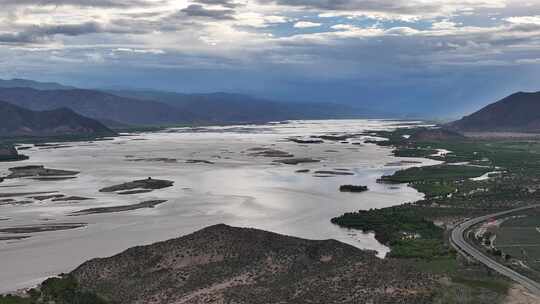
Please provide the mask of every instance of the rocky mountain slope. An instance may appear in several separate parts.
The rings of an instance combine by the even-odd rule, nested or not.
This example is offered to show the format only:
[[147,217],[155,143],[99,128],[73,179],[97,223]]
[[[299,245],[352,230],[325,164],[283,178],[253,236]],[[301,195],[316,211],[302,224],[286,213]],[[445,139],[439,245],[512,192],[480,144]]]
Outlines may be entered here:
[[135,247],[113,257],[90,260],[73,271],[70,276],[76,280],[80,287],[97,295],[109,303],[247,303],[251,304],[266,303],[428,303],[434,283],[431,278],[393,260],[380,260],[373,254],[333,240],[315,241],[300,239],[254,229],[236,228],[224,225],[215,225],[186,236],[146,246]]
[[99,122],[89,118],[84,117],[67,108],[63,108],[47,111],[32,111],[6,102],[0,101],[0,136],[53,136],[76,135],[92,135],[107,136],[116,134]]
[[530,93],[518,92],[489,105],[478,111],[448,125],[449,128],[463,132],[540,132],[540,92]]

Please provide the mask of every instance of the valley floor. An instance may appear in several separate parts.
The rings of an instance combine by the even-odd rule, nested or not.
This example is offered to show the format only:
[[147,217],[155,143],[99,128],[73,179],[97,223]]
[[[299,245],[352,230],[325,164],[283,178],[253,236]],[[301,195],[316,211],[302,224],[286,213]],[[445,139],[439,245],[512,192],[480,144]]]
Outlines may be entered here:
[[[71,270],[86,259],[114,254],[128,247],[176,237],[209,225],[225,222],[233,225],[254,227],[309,239],[333,238],[363,249],[374,249],[388,263],[418,274],[427,285],[417,285],[425,299],[411,298],[411,303],[451,303],[537,303],[539,299],[511,281],[471,259],[458,254],[449,243],[449,232],[465,219],[536,204],[540,194],[540,140],[533,138],[470,138],[429,136],[429,130],[418,124],[372,121],[321,121],[261,126],[185,128],[156,133],[144,133],[99,143],[80,143],[54,149],[31,148],[26,150],[31,159],[21,164],[42,164],[75,173],[75,178],[45,181],[29,176],[7,179],[0,187],[4,188],[2,208],[6,211],[0,219],[0,263],[8,271],[4,281],[10,290],[40,282],[40,278]],[[497,261],[532,278],[538,278],[539,224],[536,210],[490,220],[472,228],[466,235],[469,242]],[[68,276],[50,284],[72,288],[83,281]],[[342,185],[349,185],[351,189],[362,189],[361,193],[339,192]],[[28,267],[28,261],[37,260],[38,255],[47,262]],[[102,295],[107,293],[98,287],[92,288]],[[322,255],[316,263],[330,259]],[[16,169],[12,173],[21,174],[27,171]],[[54,265],[46,270],[42,265]]]
[[[374,250],[383,257],[389,249],[375,240],[373,234],[341,228],[328,220],[346,211],[391,206],[421,199],[422,195],[406,185],[386,185],[375,182],[379,177],[410,166],[436,164],[437,161],[421,159],[414,162],[402,162],[392,154],[390,148],[364,143],[373,139],[366,130],[394,130],[401,122],[368,120],[338,121],[300,121],[283,124],[217,127],[179,128],[156,132],[130,134],[109,140],[68,142],[18,146],[31,159],[20,162],[0,163],[1,176],[12,176],[0,184],[0,293],[36,284],[47,277],[71,270],[88,259],[112,255],[128,248],[186,235],[204,227],[220,223],[245,227],[253,227],[309,239],[335,239],[359,248]],[[156,189],[133,188],[131,182],[149,178],[158,181],[172,182],[172,186]],[[358,193],[339,192],[340,185],[367,185],[369,191]],[[30,165],[43,167],[9,170],[13,167]]]

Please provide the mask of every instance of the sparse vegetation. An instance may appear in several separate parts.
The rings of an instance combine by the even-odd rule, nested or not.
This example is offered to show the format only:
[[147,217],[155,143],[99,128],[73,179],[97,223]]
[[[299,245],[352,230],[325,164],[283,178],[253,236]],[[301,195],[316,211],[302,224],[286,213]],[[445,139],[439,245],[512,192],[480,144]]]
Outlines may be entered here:
[[448,252],[448,248],[444,245],[443,238],[443,229],[434,225],[431,221],[424,219],[421,214],[416,213],[414,209],[410,209],[405,206],[399,206],[381,209],[361,210],[354,213],[347,213],[339,217],[332,219],[332,222],[344,227],[359,229],[365,231],[371,231],[375,232],[375,236],[381,243],[389,245],[392,249],[391,256],[395,257],[420,258],[425,258],[429,259],[441,256],[445,256]]
[[37,289],[31,289],[23,296],[10,295],[0,296],[0,304],[37,304],[41,303],[56,304],[105,304],[109,303],[92,292],[81,288],[77,281],[72,276],[67,274],[64,274],[59,277],[46,279]]
[[[380,182],[397,183],[407,183],[412,187],[425,194],[425,199],[416,202],[388,208],[347,213],[331,221],[342,226],[375,232],[375,238],[391,247],[391,258],[404,258],[421,270],[445,278],[447,282],[442,290],[436,293],[433,303],[497,303],[504,299],[510,283],[503,277],[495,276],[481,266],[464,264],[455,258],[455,254],[448,245],[445,227],[450,227],[461,219],[492,213],[537,202],[540,189],[537,185],[540,180],[540,140],[491,139],[487,140],[481,139],[472,140],[455,136],[444,138],[429,136],[415,136],[416,132],[425,132],[417,129],[400,129],[392,132],[377,132],[372,135],[388,138],[390,140],[373,142],[382,146],[394,147],[393,153],[397,156],[406,157],[424,157],[445,162],[444,164],[418,168],[409,168],[381,178]],[[499,172],[480,179],[471,179],[494,171]],[[434,153],[442,150],[447,153]]]

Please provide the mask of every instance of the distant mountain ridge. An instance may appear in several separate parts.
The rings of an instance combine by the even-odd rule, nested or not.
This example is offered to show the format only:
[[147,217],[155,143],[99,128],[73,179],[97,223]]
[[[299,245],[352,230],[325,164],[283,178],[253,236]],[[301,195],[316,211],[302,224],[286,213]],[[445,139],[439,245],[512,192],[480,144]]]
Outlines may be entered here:
[[523,132],[540,133],[540,92],[518,92],[504,98],[496,102],[491,104],[472,114],[464,117],[447,125],[448,128],[463,132]]
[[96,120],[84,117],[66,108],[62,108],[46,111],[32,111],[6,102],[0,101],[0,136],[5,136],[9,137],[16,136],[48,136],[81,135],[93,135],[106,136],[115,135],[115,133]]
[[0,81],[0,99],[34,110],[47,110],[63,107],[67,107],[82,115],[96,119],[112,127],[120,125],[162,125],[185,124],[217,124],[258,123],[294,119],[315,119],[336,118],[383,117],[362,108],[331,103],[292,103],[268,100],[240,94],[224,93],[188,94],[147,90],[143,91],[131,90],[111,90],[105,91],[73,88],[51,83],[42,83],[21,79],[8,81]]
[[0,88],[0,100],[4,100],[22,107],[38,111],[49,110],[59,108],[69,108],[82,115],[99,120],[116,122],[125,124],[140,125],[171,124],[188,118],[179,110],[168,105],[152,101],[147,101],[125,98],[102,92],[93,90],[78,89],[66,90],[38,90],[31,88],[19,88]]
[[14,78],[16,79],[12,79],[6,80],[0,79],[0,88],[9,88],[24,87],[36,89],[41,90],[64,90],[75,89],[75,87],[67,86],[52,82],[41,82],[25,79],[20,79]]
[[342,118],[371,117],[378,115],[366,109],[333,103],[293,103],[263,99],[241,94],[220,92],[210,93],[188,94],[172,92],[127,90],[108,91],[115,95],[144,100],[150,100],[168,104],[187,113],[197,121],[216,123],[223,122],[241,123],[248,122],[266,122],[274,120],[301,119]]

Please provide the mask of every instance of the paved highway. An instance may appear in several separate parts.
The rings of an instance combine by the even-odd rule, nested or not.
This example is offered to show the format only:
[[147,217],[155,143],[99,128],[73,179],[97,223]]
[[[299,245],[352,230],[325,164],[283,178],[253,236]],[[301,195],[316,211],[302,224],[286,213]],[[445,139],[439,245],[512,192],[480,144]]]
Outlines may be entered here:
[[499,263],[479,250],[467,242],[464,237],[464,233],[471,227],[475,225],[490,219],[499,217],[503,215],[534,208],[540,207],[540,204],[513,209],[468,220],[455,227],[451,234],[450,239],[454,246],[456,246],[461,250],[488,267],[506,276],[519,283],[533,293],[540,296],[540,283],[530,279],[519,273]]

